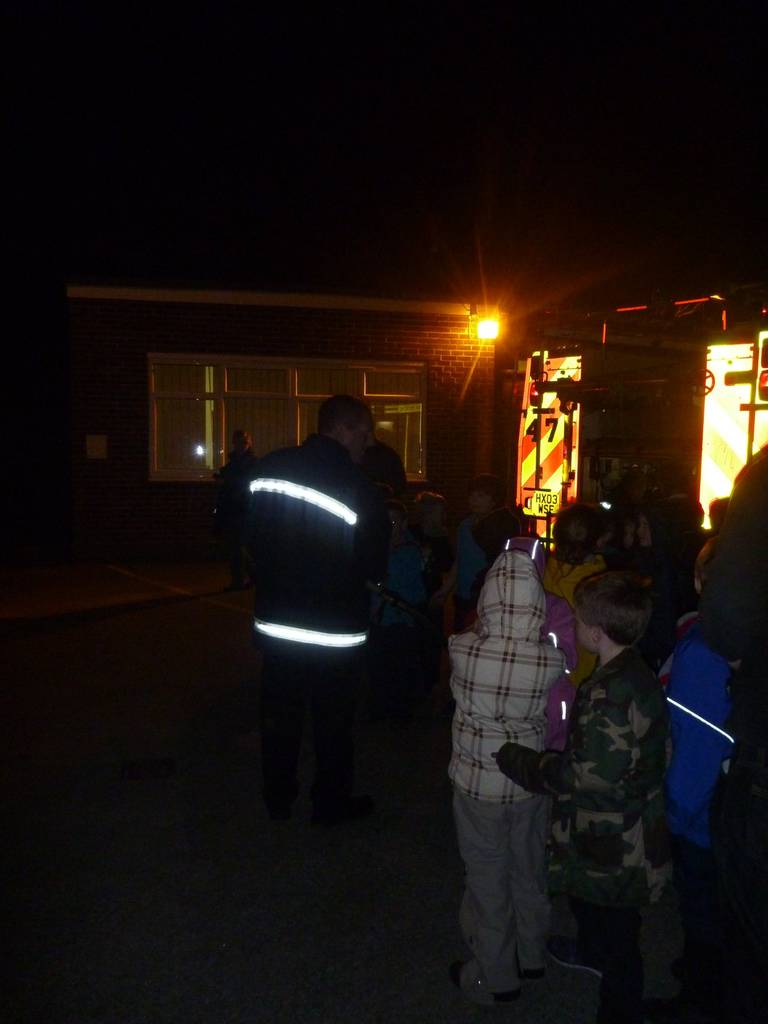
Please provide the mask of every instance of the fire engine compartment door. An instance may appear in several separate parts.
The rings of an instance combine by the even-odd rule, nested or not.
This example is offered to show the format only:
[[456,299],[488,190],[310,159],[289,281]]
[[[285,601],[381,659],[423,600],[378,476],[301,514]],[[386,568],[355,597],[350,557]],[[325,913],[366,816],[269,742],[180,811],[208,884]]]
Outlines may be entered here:
[[712,388],[705,397],[699,499],[705,512],[705,526],[709,526],[708,507],[715,498],[729,497],[736,476],[750,458],[768,442],[768,405],[756,401],[764,349],[768,349],[768,332],[761,332],[757,342],[714,344],[709,347],[707,355],[707,369]]
[[564,501],[575,496],[577,492],[579,417],[579,405],[569,404],[564,408],[556,392],[547,390],[546,383],[539,385],[540,399],[536,404],[532,399],[533,379],[531,366],[541,365],[546,381],[569,379],[575,382],[581,380],[581,355],[548,357],[547,352],[535,352],[527,359],[524,397],[518,443],[518,482],[516,499],[525,514],[541,519],[556,512]]

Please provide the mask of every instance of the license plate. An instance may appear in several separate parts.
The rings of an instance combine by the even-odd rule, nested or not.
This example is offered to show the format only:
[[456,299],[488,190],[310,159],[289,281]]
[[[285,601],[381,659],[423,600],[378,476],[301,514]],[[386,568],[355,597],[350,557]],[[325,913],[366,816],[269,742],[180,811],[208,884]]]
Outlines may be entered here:
[[526,509],[531,515],[544,517],[549,514],[554,514],[559,510],[561,501],[561,494],[559,491],[535,490],[530,500],[530,509]]

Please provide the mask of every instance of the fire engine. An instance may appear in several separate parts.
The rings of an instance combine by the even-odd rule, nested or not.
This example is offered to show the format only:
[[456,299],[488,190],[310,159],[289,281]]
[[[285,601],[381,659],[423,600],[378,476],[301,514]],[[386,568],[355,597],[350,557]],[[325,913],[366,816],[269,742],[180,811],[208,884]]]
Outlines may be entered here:
[[662,304],[620,307],[603,313],[541,316],[524,331],[529,354],[518,368],[520,414],[516,455],[516,501],[535,533],[548,537],[553,515],[564,505],[575,500],[599,501],[606,496],[606,482],[631,464],[667,477],[670,485],[697,494],[706,513],[712,499],[729,496],[737,473],[768,440],[768,311],[762,302],[758,315],[729,326],[729,304],[719,294]]

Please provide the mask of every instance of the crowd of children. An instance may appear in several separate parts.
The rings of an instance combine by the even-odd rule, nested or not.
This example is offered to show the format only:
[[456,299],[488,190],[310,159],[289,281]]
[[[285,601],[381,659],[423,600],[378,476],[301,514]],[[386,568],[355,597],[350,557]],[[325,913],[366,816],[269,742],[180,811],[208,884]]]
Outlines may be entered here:
[[[506,1004],[519,998],[524,983],[544,976],[547,957],[600,978],[599,1023],[720,1019],[718,963],[721,945],[716,908],[717,878],[707,821],[715,787],[734,745],[724,726],[728,716],[730,665],[704,643],[691,595],[701,593],[716,541],[699,532],[686,538],[691,580],[669,556],[668,531],[652,511],[626,502],[608,511],[580,503],[565,507],[555,519],[549,557],[540,538],[522,535],[519,517],[503,505],[499,479],[486,474],[471,481],[468,516],[459,524],[455,555],[448,535],[444,497],[424,491],[417,501],[419,524],[409,527],[405,505],[389,500],[392,534],[389,569],[383,593],[376,599],[371,637],[371,705],[374,716],[409,718],[414,698],[439,679],[444,602],[453,595],[453,633],[449,640],[450,684],[454,705],[450,775],[458,846],[465,865],[465,890],[458,919],[471,956],[450,966],[451,980],[471,1002],[482,1005]],[[657,898],[669,877],[677,890],[684,941],[683,955],[672,967],[682,986],[674,1000],[643,1000],[643,967],[639,943],[641,906]],[[576,936],[549,935],[550,894],[566,894],[576,923]],[[722,508],[712,509],[715,529]]]

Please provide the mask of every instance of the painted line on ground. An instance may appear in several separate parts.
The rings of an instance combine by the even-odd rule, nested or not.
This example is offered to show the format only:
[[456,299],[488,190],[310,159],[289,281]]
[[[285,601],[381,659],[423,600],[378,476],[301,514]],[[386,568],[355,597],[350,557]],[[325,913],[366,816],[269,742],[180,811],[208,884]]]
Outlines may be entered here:
[[246,609],[229,603],[202,595],[188,589],[159,581],[114,564],[107,564],[107,568],[120,574],[146,584],[152,585],[164,590],[191,598],[210,605],[250,616],[252,612],[250,608]]

